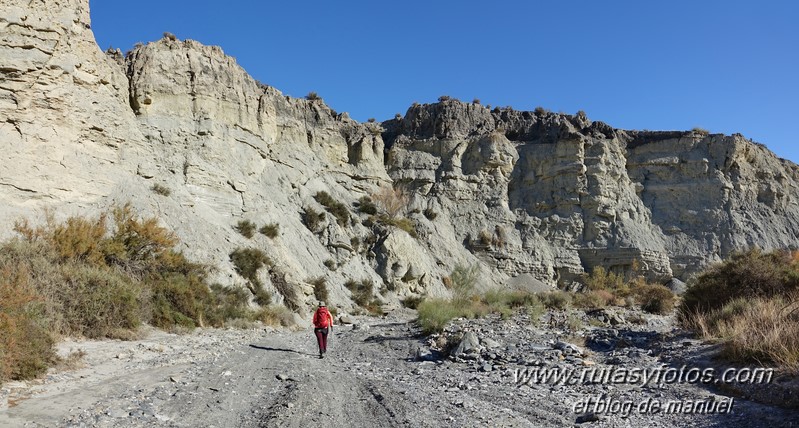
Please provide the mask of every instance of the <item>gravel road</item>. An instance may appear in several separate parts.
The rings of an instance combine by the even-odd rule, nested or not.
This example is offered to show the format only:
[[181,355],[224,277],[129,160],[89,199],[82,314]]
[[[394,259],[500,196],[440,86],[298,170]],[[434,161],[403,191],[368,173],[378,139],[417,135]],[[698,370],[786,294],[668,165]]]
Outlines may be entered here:
[[[571,426],[635,427],[716,426],[784,427],[798,426],[799,412],[758,404],[736,396],[732,412],[721,414],[666,414],[574,411],[574,404],[589,397],[635,400],[719,400],[731,398],[693,384],[668,384],[650,388],[599,383],[574,385],[516,384],[515,371],[549,364],[550,359],[556,366],[589,364],[611,368],[605,360],[622,358],[618,354],[587,351],[577,358],[550,345],[560,332],[550,327],[532,327],[526,319],[463,321],[453,328],[477,332],[483,342],[501,346],[468,354],[453,360],[436,353],[432,340],[421,336],[412,322],[413,313],[407,311],[382,318],[356,317],[356,325],[336,327],[327,356],[319,360],[312,332],[268,329],[207,329],[180,336],[155,330],[139,341],[66,341],[59,346],[62,354],[79,349],[85,352],[82,368],[50,372],[43,380],[7,383],[0,390],[0,427],[266,427],[347,426],[352,427],[397,426],[425,427],[456,426],[528,427]],[[653,353],[655,341],[648,339],[637,347],[633,344],[623,349],[626,366],[653,366],[669,352]],[[658,333],[645,331],[636,337],[656,338]],[[671,347],[684,352],[682,343]]]

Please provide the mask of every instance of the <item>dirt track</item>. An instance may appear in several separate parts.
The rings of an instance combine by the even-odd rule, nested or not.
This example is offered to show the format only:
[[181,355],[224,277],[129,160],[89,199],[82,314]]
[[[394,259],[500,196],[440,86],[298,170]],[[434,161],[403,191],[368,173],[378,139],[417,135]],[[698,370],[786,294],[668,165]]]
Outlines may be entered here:
[[[494,369],[483,370],[480,358],[455,362],[449,360],[425,361],[411,359],[423,341],[411,321],[412,312],[381,318],[358,318],[361,328],[340,325],[335,331],[327,358],[319,360],[311,331],[201,330],[184,336],[154,331],[144,340],[130,342],[108,341],[63,342],[62,352],[80,348],[86,352],[84,368],[52,373],[45,379],[28,384],[6,383],[0,392],[0,426],[137,427],[255,427],[270,426],[303,427],[316,425],[361,427],[382,426],[436,427],[440,426],[545,427],[574,425],[577,417],[572,406],[578,400],[599,394],[615,397],[685,399],[725,398],[716,392],[689,385],[667,385],[662,388],[619,387],[603,384],[579,385],[526,385],[519,388],[511,375],[518,367],[529,367],[528,363],[493,360]],[[797,412],[762,405],[736,398],[734,413],[722,415],[602,414],[598,420],[581,425],[594,427],[763,426],[771,428],[796,425]],[[558,353],[541,345],[554,333],[548,328],[532,328],[526,319],[493,320],[465,323],[480,334],[503,342],[534,360]],[[656,356],[642,356],[628,364],[657,364]],[[624,348],[637,356],[643,348]],[[598,360],[603,356],[594,352],[590,358]]]

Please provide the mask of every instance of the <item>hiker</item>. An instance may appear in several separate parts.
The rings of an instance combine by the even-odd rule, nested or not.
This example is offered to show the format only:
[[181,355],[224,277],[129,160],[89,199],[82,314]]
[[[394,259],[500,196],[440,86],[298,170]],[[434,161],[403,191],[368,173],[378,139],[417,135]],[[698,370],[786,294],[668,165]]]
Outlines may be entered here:
[[322,358],[326,352],[328,329],[332,332],[333,322],[333,318],[326,306],[325,302],[320,301],[318,305],[319,306],[315,313],[314,313],[312,321],[314,326],[314,332],[316,336],[319,348],[319,358]]

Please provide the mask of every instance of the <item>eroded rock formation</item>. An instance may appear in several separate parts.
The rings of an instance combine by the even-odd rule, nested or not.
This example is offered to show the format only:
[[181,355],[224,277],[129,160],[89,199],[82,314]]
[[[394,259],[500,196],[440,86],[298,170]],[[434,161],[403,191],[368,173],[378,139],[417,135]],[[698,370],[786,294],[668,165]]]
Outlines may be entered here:
[[[216,281],[243,284],[227,257],[235,248],[261,247],[277,265],[261,275],[273,294],[280,295],[273,281],[284,281],[297,290],[299,305],[313,300],[310,279],[326,276],[334,304],[350,305],[346,280],[370,280],[387,290],[379,298],[388,301],[413,293],[446,294],[442,279],[458,265],[479,265],[481,286],[504,285],[511,278],[535,278],[549,285],[571,286],[579,275],[597,265],[624,270],[636,265],[652,279],[686,278],[700,267],[748,245],[768,248],[792,246],[799,227],[797,167],[741,136],[706,135],[694,132],[642,132],[618,130],[584,116],[496,109],[452,100],[411,107],[404,117],[380,123],[360,123],[330,109],[321,99],[294,99],[254,80],[219,48],[169,37],[138,47],[126,54],[99,51],[90,28],[87,0],[42,1],[34,7],[28,1],[2,0],[4,15],[0,17],[0,193],[3,236],[9,236],[11,222],[20,215],[36,216],[47,206],[60,215],[95,212],[111,204],[130,202],[145,215],[156,215],[179,234],[189,257],[218,266]],[[417,235],[359,212],[356,201],[392,184],[409,191],[409,205],[401,212]],[[240,220],[279,224],[279,234],[274,240],[259,234],[248,240],[232,228]],[[324,191],[348,208],[350,220],[342,221],[313,197]],[[305,216],[312,211],[324,213],[319,224],[309,228]],[[169,190],[167,197],[152,190],[155,184]]]

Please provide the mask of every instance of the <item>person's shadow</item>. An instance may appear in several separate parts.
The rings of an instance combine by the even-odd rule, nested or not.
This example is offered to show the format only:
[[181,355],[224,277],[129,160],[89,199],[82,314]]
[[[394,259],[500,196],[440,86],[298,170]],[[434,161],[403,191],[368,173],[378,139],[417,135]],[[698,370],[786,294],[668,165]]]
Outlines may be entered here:
[[315,354],[312,354],[284,348],[276,348],[263,346],[252,344],[248,345],[252,348],[267,351],[290,352],[295,353],[301,355],[315,356]]

